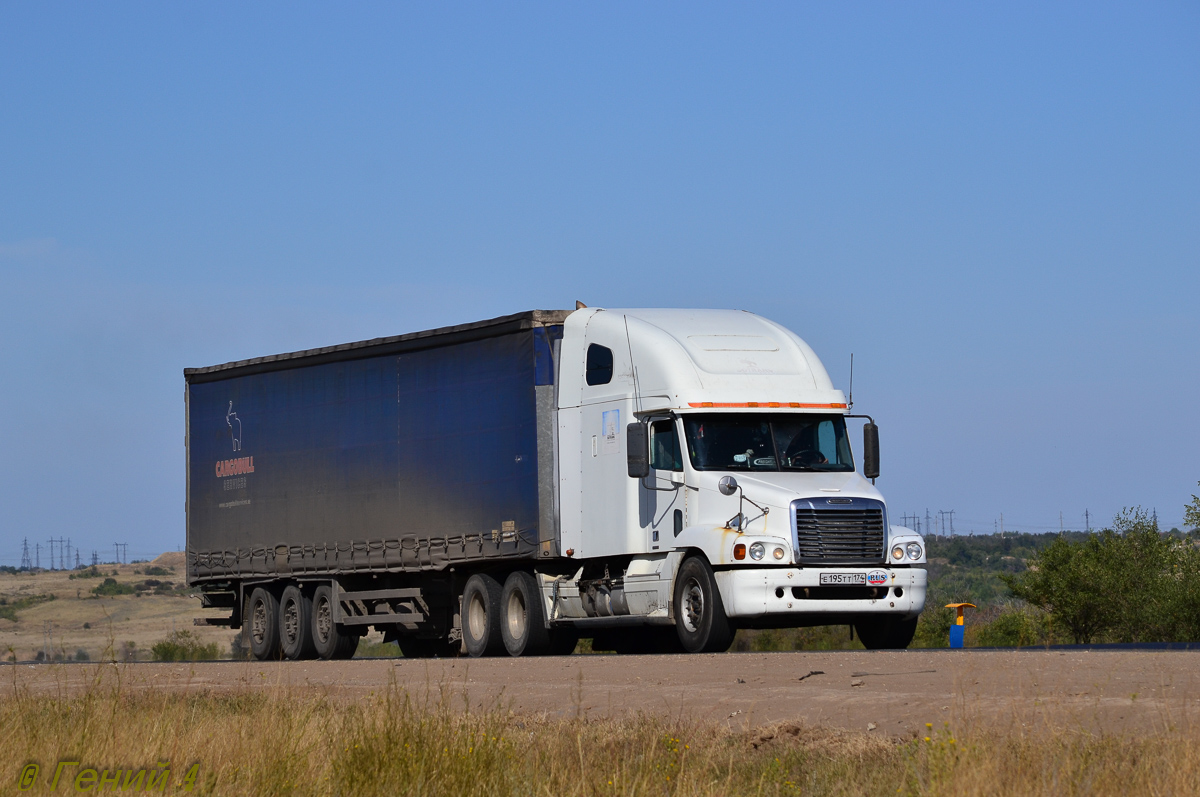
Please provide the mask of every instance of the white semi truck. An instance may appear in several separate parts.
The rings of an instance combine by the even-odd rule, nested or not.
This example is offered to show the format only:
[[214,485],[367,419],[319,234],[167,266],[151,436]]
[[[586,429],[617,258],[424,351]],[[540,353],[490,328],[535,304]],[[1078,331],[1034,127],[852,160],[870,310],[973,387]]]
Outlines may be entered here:
[[[747,311],[583,308],[572,311],[535,311],[473,324],[188,371],[188,576],[210,607],[229,608],[229,615],[203,621],[240,627],[259,659],[351,656],[359,635],[375,626],[410,656],[564,653],[589,636],[594,648],[621,651],[726,651],[737,629],[849,624],[868,648],[906,648],[926,598],[925,541],[910,529],[889,525],[886,503],[873,484],[878,474],[878,428],[868,416],[855,416],[811,348],[790,330]],[[846,419],[864,418],[861,474],[855,466]]]

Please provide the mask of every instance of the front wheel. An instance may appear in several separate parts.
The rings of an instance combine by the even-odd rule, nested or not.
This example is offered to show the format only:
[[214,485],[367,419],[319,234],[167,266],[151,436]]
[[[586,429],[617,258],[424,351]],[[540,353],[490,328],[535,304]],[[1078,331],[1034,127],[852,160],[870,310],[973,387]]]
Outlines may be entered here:
[[673,607],[678,638],[684,650],[690,653],[711,652],[724,652],[731,646],[734,635],[734,629],[725,613],[722,600],[711,568],[706,560],[699,556],[692,556],[685,560],[677,573],[673,601]]
[[857,621],[854,627],[865,648],[869,650],[892,649],[906,649],[911,643],[917,627],[918,618],[900,619],[889,617],[873,617]]

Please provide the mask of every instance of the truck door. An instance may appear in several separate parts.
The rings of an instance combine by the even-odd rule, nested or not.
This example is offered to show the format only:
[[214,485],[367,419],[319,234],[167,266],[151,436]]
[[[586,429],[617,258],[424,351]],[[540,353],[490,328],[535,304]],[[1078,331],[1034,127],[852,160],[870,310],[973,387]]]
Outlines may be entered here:
[[582,486],[581,507],[582,555],[591,557],[643,552],[648,549],[648,538],[638,522],[638,481],[627,476],[625,426],[633,420],[634,378],[623,319],[619,314],[599,312],[589,321],[585,337],[585,374],[580,407],[581,437],[580,441]]
[[639,523],[645,533],[649,550],[664,550],[671,548],[671,541],[682,530],[685,512],[685,489],[683,485],[683,464],[677,420],[671,417],[650,419],[650,461],[651,473],[639,487]]

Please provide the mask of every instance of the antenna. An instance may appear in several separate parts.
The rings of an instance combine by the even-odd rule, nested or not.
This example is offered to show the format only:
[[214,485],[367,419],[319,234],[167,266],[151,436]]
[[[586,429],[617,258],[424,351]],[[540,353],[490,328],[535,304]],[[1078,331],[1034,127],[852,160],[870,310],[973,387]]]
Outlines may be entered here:
[[849,390],[848,405],[847,409],[850,410],[853,408],[853,371],[854,353],[852,352],[850,356],[850,367]]

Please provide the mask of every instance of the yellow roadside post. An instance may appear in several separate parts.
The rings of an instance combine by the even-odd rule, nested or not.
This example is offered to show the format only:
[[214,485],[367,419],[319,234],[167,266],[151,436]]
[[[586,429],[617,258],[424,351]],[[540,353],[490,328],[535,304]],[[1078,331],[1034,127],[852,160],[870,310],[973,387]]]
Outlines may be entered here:
[[946,607],[956,609],[957,613],[955,624],[951,626],[949,638],[951,648],[963,648],[965,628],[964,619],[964,610],[966,607],[977,608],[974,604],[964,602],[947,604]]

